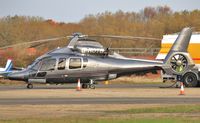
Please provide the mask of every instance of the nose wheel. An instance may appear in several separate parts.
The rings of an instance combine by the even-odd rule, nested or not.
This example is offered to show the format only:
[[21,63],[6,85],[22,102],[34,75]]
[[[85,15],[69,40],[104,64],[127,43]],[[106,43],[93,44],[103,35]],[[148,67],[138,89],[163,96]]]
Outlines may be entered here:
[[89,87],[91,89],[95,89],[96,88],[94,84],[90,84]]
[[96,87],[94,83],[94,80],[90,80],[90,82],[88,83],[84,83],[82,84],[82,88],[85,89],[90,88],[91,89],[95,89]]
[[84,89],[89,89],[87,88],[94,89],[97,87],[93,84],[85,83],[82,84],[82,85],[83,90]]
[[33,88],[33,84],[29,83],[28,85],[27,83],[27,88],[30,89],[32,89]]

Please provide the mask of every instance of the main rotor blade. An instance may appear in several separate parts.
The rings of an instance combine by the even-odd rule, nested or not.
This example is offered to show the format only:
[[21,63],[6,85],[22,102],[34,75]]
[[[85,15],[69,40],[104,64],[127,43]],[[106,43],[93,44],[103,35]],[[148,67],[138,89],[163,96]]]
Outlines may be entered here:
[[[39,46],[41,44],[45,44],[45,43],[53,41],[62,39],[67,38],[73,38],[73,36],[64,36],[62,37],[58,37],[54,38],[44,39],[33,41],[21,43],[10,45],[2,47],[0,47],[0,51],[2,49],[10,48],[11,47],[15,47],[23,45],[38,43],[40,43],[32,46],[31,47]],[[159,41],[162,39],[149,37],[144,37],[128,36],[123,36],[107,35],[90,35],[92,36],[88,35],[90,36],[86,35],[83,35],[83,37],[95,37],[99,38],[97,37],[103,38],[107,38],[122,39],[133,40],[137,39],[142,40],[159,40]]]
[[143,40],[156,40],[161,41],[161,39],[157,38],[149,37],[145,37],[131,36],[122,36],[108,35],[94,35],[92,36],[93,35],[87,37],[95,37],[99,38],[97,37],[104,38],[109,38],[122,39],[132,40],[136,39]]
[[63,37],[59,37],[46,39],[37,40],[28,42],[20,43],[6,46],[2,47],[0,47],[0,49],[6,49],[7,48],[19,46],[29,44],[38,43],[42,43],[49,42],[62,39],[67,38],[69,37],[64,36]]

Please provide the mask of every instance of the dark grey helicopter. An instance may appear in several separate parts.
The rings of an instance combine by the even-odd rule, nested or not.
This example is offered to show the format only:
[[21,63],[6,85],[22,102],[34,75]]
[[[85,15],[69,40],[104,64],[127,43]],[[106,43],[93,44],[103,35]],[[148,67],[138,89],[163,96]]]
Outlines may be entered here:
[[[95,83],[99,81],[111,80],[123,76],[141,72],[151,72],[157,70],[162,70],[166,72],[174,73],[176,75],[181,75],[185,72],[190,70],[194,65],[187,51],[188,44],[190,40],[191,34],[192,32],[190,28],[184,28],[175,42],[167,56],[164,61],[149,60],[141,59],[135,59],[127,58],[116,53],[110,53],[108,49],[104,48],[100,43],[93,40],[87,38],[87,36],[76,34],[72,37],[70,43],[66,46],[62,48],[58,48],[51,51],[39,57],[30,65],[25,69],[19,72],[11,73],[8,76],[9,79],[14,80],[21,80],[27,82],[27,88],[33,88],[32,83],[76,83],[80,78],[83,88],[95,88]],[[178,62],[174,62],[174,58],[176,58]],[[178,58],[175,56],[179,54]]]

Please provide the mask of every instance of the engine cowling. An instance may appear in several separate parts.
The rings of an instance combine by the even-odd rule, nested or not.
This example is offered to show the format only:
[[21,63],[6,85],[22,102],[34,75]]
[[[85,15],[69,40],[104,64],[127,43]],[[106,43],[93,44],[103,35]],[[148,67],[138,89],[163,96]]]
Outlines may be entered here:
[[104,48],[99,42],[91,41],[86,41],[90,39],[88,39],[85,41],[78,41],[76,45],[74,46],[74,50],[77,51],[82,54],[98,55],[106,55],[108,53],[108,49]]
[[83,54],[91,54],[102,55],[106,53],[106,50],[104,48],[94,47],[81,46],[77,46],[76,48],[75,46],[75,50]]

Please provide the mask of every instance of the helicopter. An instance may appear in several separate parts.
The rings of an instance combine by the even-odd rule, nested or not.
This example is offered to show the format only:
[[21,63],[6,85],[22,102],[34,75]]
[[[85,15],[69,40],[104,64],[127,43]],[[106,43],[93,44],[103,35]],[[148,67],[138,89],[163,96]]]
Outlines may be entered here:
[[[19,80],[23,81],[27,83],[27,88],[29,89],[33,88],[33,83],[48,83],[53,84],[76,83],[79,79],[82,84],[82,88],[88,88],[95,89],[95,84],[100,81],[103,81],[115,79],[119,77],[133,74],[143,72],[151,72],[157,70],[161,70],[166,73],[173,73],[173,74],[181,77],[183,73],[190,70],[190,69],[194,68],[194,64],[190,56],[187,51],[188,46],[192,32],[191,28],[184,28],[179,35],[165,59],[164,61],[153,60],[139,59],[134,59],[125,57],[115,52],[110,52],[108,48],[103,47],[100,43],[88,38],[89,36],[76,33],[70,37],[71,39],[68,45],[61,48],[57,48],[46,53],[39,57],[30,65],[25,69],[21,71],[15,72],[8,74],[7,78],[11,80]],[[122,36],[106,36],[112,38],[128,38]],[[133,37],[128,37],[129,38]]]

